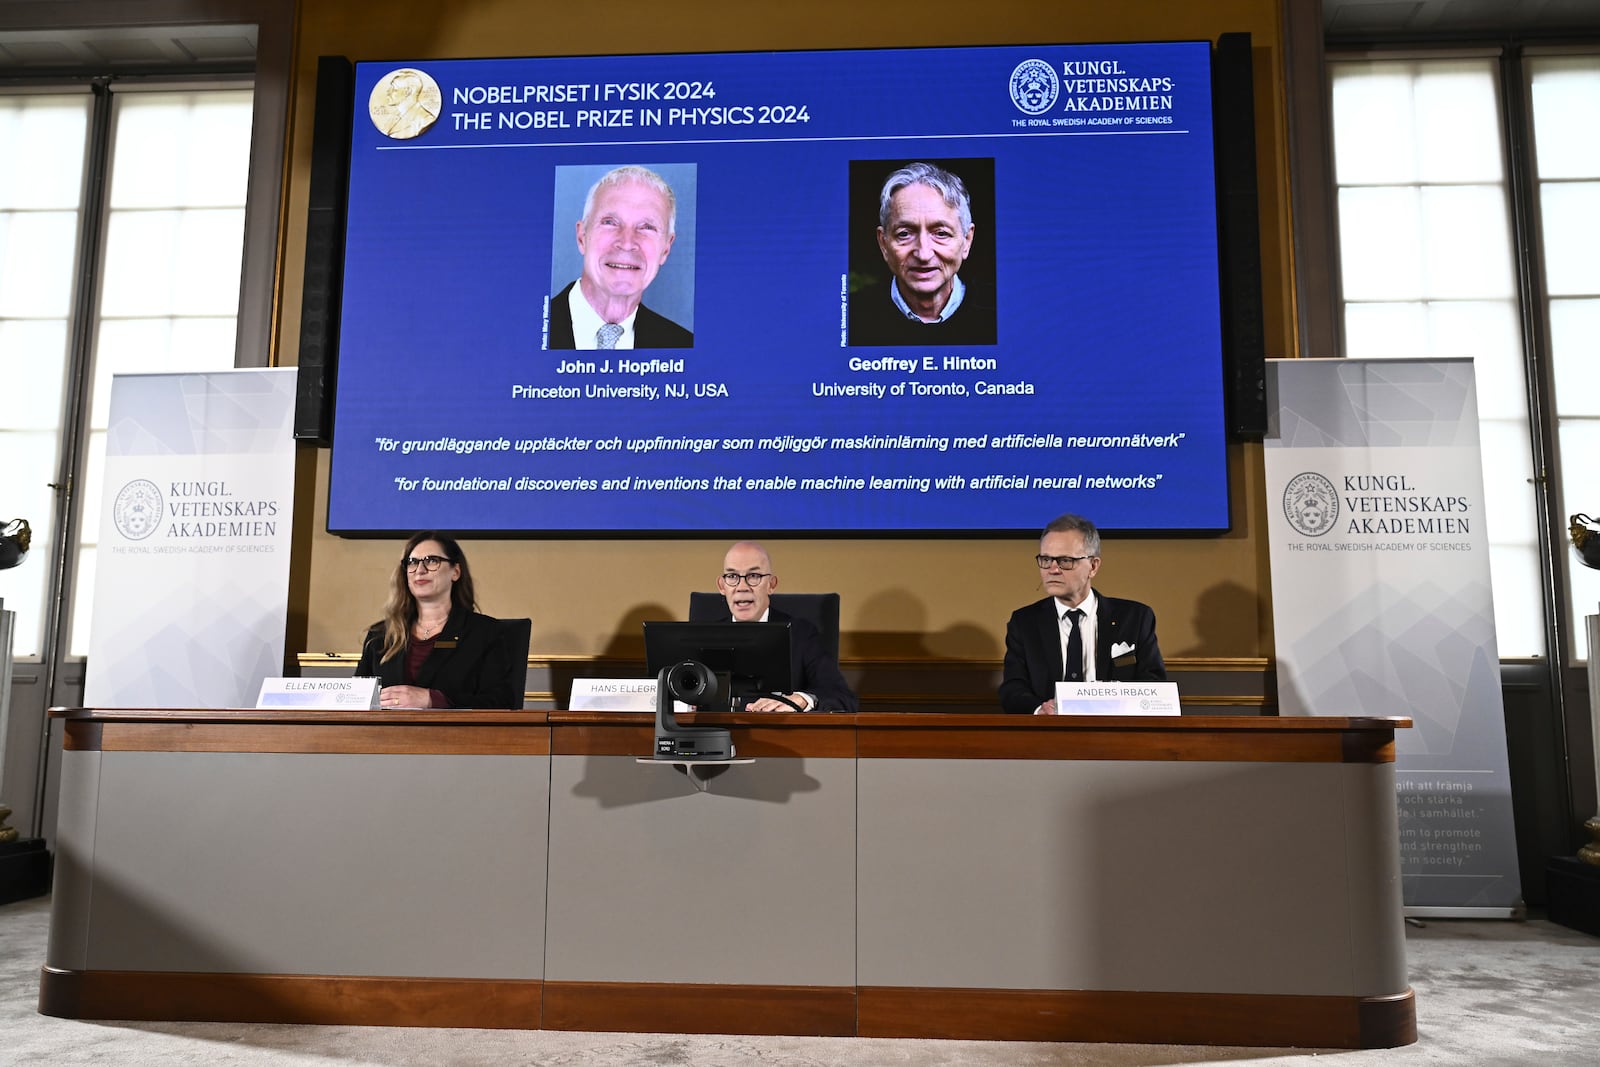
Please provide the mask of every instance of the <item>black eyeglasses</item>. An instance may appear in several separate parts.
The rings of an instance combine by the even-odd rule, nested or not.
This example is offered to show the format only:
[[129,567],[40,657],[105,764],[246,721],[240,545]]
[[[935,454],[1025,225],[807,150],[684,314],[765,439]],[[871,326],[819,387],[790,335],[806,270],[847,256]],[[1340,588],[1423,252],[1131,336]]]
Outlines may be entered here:
[[730,587],[736,588],[742,583],[747,584],[753,589],[772,574],[756,572],[747,574],[740,574],[732,572],[726,572],[721,575],[721,581]]
[[1048,569],[1054,565],[1064,571],[1073,570],[1077,564],[1085,560],[1096,558],[1092,556],[1060,556],[1038,555],[1035,558],[1036,563],[1040,569]]
[[402,560],[402,564],[407,572],[420,570],[424,573],[430,573],[438,570],[444,565],[453,561],[445,557],[432,555],[424,557],[407,557]]

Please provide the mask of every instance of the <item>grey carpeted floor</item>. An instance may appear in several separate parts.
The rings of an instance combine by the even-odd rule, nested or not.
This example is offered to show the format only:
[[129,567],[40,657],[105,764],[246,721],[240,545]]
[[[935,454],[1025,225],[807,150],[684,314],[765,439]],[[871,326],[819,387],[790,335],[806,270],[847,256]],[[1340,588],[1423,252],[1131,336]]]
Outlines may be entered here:
[[1314,1059],[1331,1067],[1444,1064],[1538,1064],[1565,1067],[1600,1063],[1600,940],[1547,922],[1435,921],[1407,933],[1420,1042],[1402,1049],[1353,1052],[1209,1047],[748,1037],[227,1024],[74,1022],[37,1015],[38,972],[44,958],[49,914],[47,898],[0,906],[0,1064],[233,1065],[423,1064],[432,1065],[709,1065],[713,1067],[822,1067],[834,1065],[1070,1065],[1088,1067],[1194,1064],[1308,1065]]

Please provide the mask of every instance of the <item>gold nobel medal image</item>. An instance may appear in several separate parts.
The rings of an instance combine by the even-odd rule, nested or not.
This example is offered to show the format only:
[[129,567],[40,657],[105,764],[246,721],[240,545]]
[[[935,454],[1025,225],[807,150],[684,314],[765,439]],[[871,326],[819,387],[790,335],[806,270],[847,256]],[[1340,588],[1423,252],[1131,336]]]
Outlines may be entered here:
[[374,87],[369,98],[369,114],[374,126],[381,132],[392,139],[411,139],[423,133],[434,124],[442,110],[442,96],[438,85],[428,74],[413,68],[399,68],[382,77]]

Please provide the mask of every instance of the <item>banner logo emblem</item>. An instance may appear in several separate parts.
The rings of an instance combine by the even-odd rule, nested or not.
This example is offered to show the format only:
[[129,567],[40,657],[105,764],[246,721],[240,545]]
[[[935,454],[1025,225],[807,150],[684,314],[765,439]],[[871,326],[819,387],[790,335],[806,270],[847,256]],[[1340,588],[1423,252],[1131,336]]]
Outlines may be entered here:
[[149,480],[139,479],[127,483],[118,493],[113,504],[113,521],[116,528],[128,540],[142,540],[154,533],[159,526],[163,510],[163,501],[158,487]]
[[1339,513],[1339,504],[1336,488],[1329,479],[1315,472],[1304,472],[1290,480],[1284,492],[1283,503],[1284,514],[1291,526],[1301,534],[1310,537],[1321,536],[1334,527]]
[[1044,61],[1037,59],[1028,59],[1018,64],[1011,74],[1009,84],[1011,98],[1016,107],[1025,114],[1038,115],[1047,112],[1055,103],[1059,94],[1059,82],[1053,67]]

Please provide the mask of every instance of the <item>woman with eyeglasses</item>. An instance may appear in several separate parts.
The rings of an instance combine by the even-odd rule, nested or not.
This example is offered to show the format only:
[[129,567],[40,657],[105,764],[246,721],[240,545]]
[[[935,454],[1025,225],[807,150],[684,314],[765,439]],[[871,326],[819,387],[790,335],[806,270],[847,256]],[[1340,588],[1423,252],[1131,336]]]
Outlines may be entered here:
[[384,618],[367,631],[356,675],[381,680],[381,708],[431,708],[522,709],[526,661],[517,664],[496,620],[477,612],[472,576],[465,556],[456,540],[434,531],[423,531],[411,536],[393,572]]

